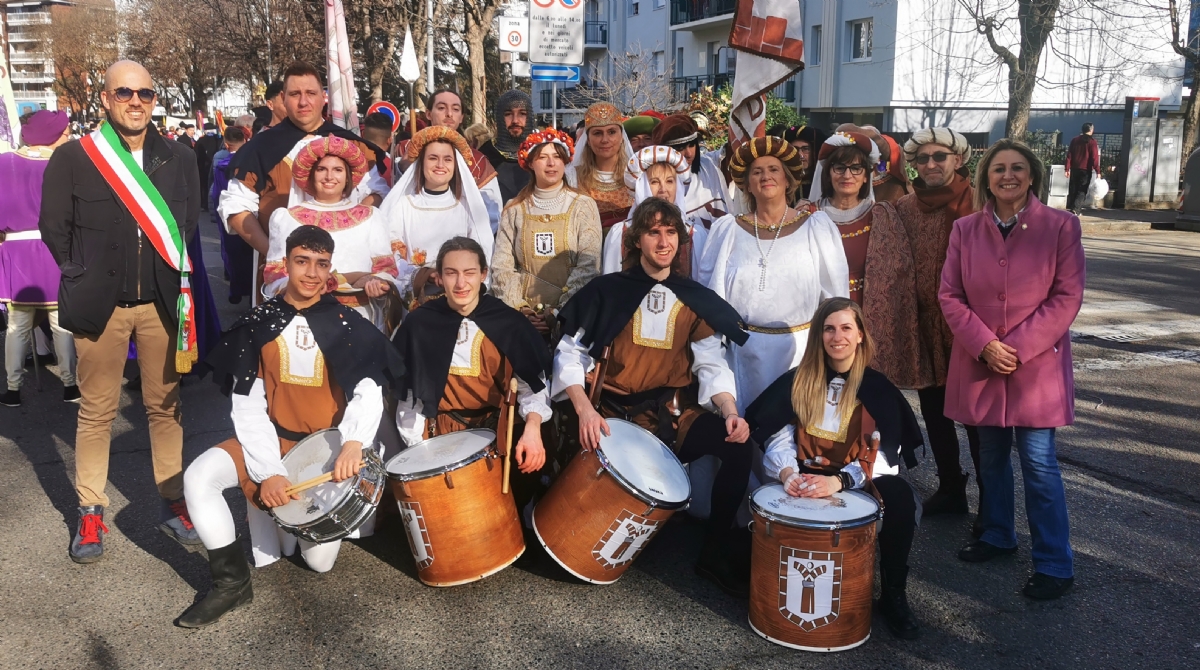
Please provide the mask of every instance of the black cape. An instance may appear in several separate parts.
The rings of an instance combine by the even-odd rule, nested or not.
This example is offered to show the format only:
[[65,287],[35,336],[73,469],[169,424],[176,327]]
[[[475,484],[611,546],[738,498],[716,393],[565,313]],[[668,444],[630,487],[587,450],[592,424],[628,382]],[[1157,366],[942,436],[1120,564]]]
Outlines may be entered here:
[[582,328],[584,332],[581,344],[588,347],[592,358],[600,359],[605,347],[610,344],[633,317],[642,301],[656,284],[667,286],[690,309],[716,331],[738,345],[743,345],[750,335],[742,329],[740,316],[735,309],[711,290],[689,278],[673,273],[666,279],[659,281],[649,277],[639,263],[630,269],[596,277],[578,291],[559,312],[558,319],[563,325],[562,332],[573,336]]
[[330,372],[349,400],[359,382],[368,377],[384,388],[393,387],[405,372],[404,361],[379,330],[354,310],[341,304],[328,293],[311,307],[299,311],[281,297],[274,298],[244,314],[224,335],[202,365],[201,374],[211,369],[223,393],[248,395],[258,374],[261,348],[278,336],[297,314],[305,317]]
[[479,147],[479,151],[487,157],[496,171],[498,184],[501,192],[502,200],[505,205],[521,191],[532,180],[529,172],[521,168],[514,157],[510,158],[504,154],[490,140]]
[[230,165],[232,177],[244,182],[249,174],[256,175],[255,191],[260,194],[268,187],[268,176],[271,170],[280,163],[295,146],[308,135],[327,136],[331,135],[354,141],[361,142],[374,149],[376,166],[381,174],[387,174],[388,160],[386,153],[367,142],[353,132],[335,125],[328,121],[310,133],[301,129],[286,118],[277,125],[270,128],[271,133],[263,132],[254,135],[242,149],[235,153]]
[[[408,314],[393,338],[393,343],[406,361],[420,361],[420,365],[411,365],[396,387],[399,398],[403,400],[412,391],[414,399],[420,400],[426,413],[435,412],[443,396],[457,338],[463,316],[451,308],[443,296],[425,304]],[[541,376],[550,377],[551,359],[543,338],[525,316],[493,296],[482,294],[477,307],[467,318],[475,322],[512,366],[517,376],[536,393],[546,388]]]
[[[913,410],[899,389],[880,372],[868,366],[864,371],[857,397],[875,421],[880,435],[880,450],[886,454],[890,463],[898,463],[898,456],[902,455],[907,467],[911,469],[918,465],[915,452],[924,442]],[[796,421],[796,415],[792,406],[791,390],[797,368],[793,368],[776,379],[747,409],[745,415],[751,429],[751,438],[764,447],[769,438],[787,425]]]

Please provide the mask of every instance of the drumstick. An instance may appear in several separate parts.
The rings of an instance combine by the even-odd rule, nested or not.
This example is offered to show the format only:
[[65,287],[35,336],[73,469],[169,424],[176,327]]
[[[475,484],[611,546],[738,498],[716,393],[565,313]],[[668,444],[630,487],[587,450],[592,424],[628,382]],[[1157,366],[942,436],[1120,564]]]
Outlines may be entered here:
[[[309,489],[332,480],[333,472],[331,471],[318,476],[294,485],[285,489],[284,493],[289,496]],[[360,467],[364,464],[360,463]]]
[[503,469],[502,494],[508,494],[511,465],[511,461],[513,446],[513,435],[515,416],[515,399],[518,384],[517,379],[514,374],[510,381],[510,393],[508,394],[509,406],[505,457]]

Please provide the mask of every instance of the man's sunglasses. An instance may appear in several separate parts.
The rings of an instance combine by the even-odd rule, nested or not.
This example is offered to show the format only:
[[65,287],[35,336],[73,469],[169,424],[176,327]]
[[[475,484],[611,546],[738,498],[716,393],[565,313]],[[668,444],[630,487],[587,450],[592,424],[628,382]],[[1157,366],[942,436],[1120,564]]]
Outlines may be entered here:
[[135,90],[127,87],[119,87],[110,91],[117,102],[124,103],[130,102],[135,94],[135,92],[142,103],[149,104],[153,102],[156,97],[156,93],[153,89],[145,88]]
[[950,155],[948,152],[936,152],[932,154],[925,154],[916,156],[914,160],[917,164],[922,165],[928,164],[931,160],[936,163],[944,163]]

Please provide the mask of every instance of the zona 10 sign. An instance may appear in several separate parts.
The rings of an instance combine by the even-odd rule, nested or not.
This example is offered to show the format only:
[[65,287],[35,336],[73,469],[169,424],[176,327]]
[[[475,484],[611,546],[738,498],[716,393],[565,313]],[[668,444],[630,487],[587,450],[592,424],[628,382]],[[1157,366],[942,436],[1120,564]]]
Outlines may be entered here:
[[529,60],[534,63],[569,65],[580,65],[584,59],[584,0],[530,0],[529,13]]

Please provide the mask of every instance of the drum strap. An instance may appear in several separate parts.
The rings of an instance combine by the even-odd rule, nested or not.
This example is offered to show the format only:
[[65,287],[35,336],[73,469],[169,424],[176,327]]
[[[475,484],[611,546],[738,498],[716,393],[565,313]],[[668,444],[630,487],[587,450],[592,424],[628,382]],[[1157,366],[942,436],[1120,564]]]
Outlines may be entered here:
[[310,436],[313,433],[303,433],[290,430],[282,427],[276,421],[271,419],[278,437],[289,441],[298,442]]

